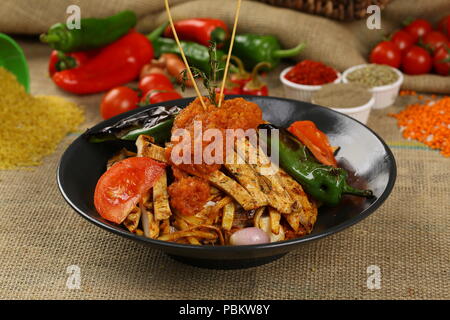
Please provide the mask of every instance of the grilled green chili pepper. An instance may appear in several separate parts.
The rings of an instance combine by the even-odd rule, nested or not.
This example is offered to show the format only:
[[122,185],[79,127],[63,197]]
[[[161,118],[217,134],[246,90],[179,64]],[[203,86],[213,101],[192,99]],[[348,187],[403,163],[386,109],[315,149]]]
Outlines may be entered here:
[[[208,47],[194,42],[180,41],[182,48],[190,66],[198,68],[206,73],[210,72],[210,59]],[[160,36],[164,30],[167,24],[161,26],[154,30],[151,34],[147,36],[152,43],[155,56],[158,57],[164,53],[171,53],[181,55],[180,50],[175,40],[168,38],[161,38]],[[225,64],[222,58],[225,54],[222,50],[216,50],[216,58],[220,63],[220,67],[222,70]]]
[[129,140],[133,141],[137,139],[141,135],[147,135],[153,137],[156,143],[162,143],[170,141],[171,135],[171,131],[174,120],[174,116],[153,126],[149,128],[141,128],[133,130],[121,137],[121,140]]
[[156,143],[162,144],[170,140],[172,128],[175,116],[181,111],[181,108],[176,106],[158,106],[134,114],[115,123],[108,127],[97,130],[89,130],[84,133],[84,137],[91,143],[96,143],[114,140],[135,140],[142,134],[148,135],[154,138]]
[[[305,191],[318,201],[330,206],[334,206],[340,203],[343,194],[349,194],[366,197],[373,197],[372,190],[361,190],[350,186],[347,182],[348,172],[343,169],[325,165],[318,163],[304,145],[286,130],[279,128],[279,143],[278,147],[279,157],[279,164],[286,172],[304,187]],[[264,124],[259,127],[261,129],[276,129],[274,125]],[[271,145],[271,137],[267,134],[267,143]]]
[[262,62],[267,62],[271,64],[273,69],[277,66],[282,58],[292,57],[297,55],[306,47],[305,43],[301,43],[293,48],[283,50],[278,40],[275,36],[269,35],[241,34],[243,35],[236,35],[233,46],[233,54],[241,59],[247,68],[251,69],[259,63]]
[[80,20],[80,29],[69,29],[65,23],[58,23],[50,27],[46,34],[41,34],[40,39],[42,42],[47,43],[54,49],[64,52],[82,51],[102,47],[113,42],[123,36],[132,28],[136,25],[137,19],[136,15],[133,11],[127,10],[106,18],[84,18]]

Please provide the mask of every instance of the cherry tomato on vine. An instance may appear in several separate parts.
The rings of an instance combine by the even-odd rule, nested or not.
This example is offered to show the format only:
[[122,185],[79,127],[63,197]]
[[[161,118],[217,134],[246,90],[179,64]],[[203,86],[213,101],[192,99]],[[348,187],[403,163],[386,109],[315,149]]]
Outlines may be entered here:
[[139,101],[138,92],[130,88],[124,86],[120,86],[112,89],[105,94],[102,99],[100,107],[100,112],[103,119],[108,119],[116,115],[132,110],[136,108]]
[[393,35],[391,39],[391,43],[392,41],[398,48],[402,52],[407,49],[413,45],[414,45],[414,37],[412,36],[407,32],[403,30],[397,30]]
[[141,102],[142,103],[146,103],[153,104],[172,100],[181,99],[182,97],[179,93],[173,90],[165,90],[155,89],[150,91],[149,91],[142,97]]
[[412,75],[416,75],[428,73],[432,67],[432,60],[430,55],[427,50],[421,47],[417,46],[413,46],[406,50],[403,56],[402,63],[402,70],[407,74]]
[[449,41],[447,37],[442,32],[436,31],[431,31],[423,37],[423,44],[427,47],[428,47],[434,52],[441,46],[449,44]]
[[435,72],[441,75],[448,76],[450,75],[450,46],[443,46],[436,50],[436,51],[433,57],[433,65]]
[[159,89],[174,90],[174,87],[172,83],[168,77],[163,74],[158,73],[155,73],[144,76],[139,82],[138,86],[144,95],[149,91],[155,89]]
[[370,61],[371,63],[388,65],[395,68],[399,67],[401,63],[401,52],[399,48],[393,42],[389,41],[383,41],[378,44],[371,52],[370,57]]
[[423,19],[417,19],[408,24],[404,29],[404,30],[414,37],[415,42],[417,42],[420,38],[424,36],[428,33],[433,30],[433,28],[431,24],[427,21]]
[[450,15],[448,15],[444,17],[439,21],[437,29],[438,30],[445,34],[449,37],[450,37]]

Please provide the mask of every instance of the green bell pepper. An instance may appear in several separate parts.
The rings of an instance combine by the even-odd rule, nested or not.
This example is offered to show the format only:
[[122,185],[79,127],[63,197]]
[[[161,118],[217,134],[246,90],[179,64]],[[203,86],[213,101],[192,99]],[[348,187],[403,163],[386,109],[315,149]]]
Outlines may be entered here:
[[242,34],[237,36],[236,34],[233,46],[233,54],[241,59],[245,63],[246,68],[251,69],[259,63],[262,62],[267,62],[271,64],[271,68],[275,68],[279,64],[281,59],[298,55],[305,47],[305,43],[301,43],[293,48],[283,50],[276,36],[268,35]]

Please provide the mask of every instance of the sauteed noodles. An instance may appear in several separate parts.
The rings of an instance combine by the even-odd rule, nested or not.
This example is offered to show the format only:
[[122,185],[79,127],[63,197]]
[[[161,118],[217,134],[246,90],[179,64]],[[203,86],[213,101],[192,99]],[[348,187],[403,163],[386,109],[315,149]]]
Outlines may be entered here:
[[[281,130],[279,153],[281,167],[272,161],[261,143],[255,145],[253,141],[260,141],[261,128],[268,125],[263,121],[261,109],[255,104],[240,98],[224,100],[220,109],[204,98],[207,109],[203,109],[198,98],[174,116],[170,139],[164,143],[156,143],[152,135],[142,134],[136,138],[136,152],[123,149],[108,161],[107,170],[98,182],[95,194],[95,204],[98,211],[104,218],[122,225],[131,232],[154,239],[199,245],[251,244],[278,241],[301,237],[311,232],[317,219],[319,201],[306,191],[296,177],[289,174],[285,163],[287,151],[283,149],[283,139],[293,139],[301,146],[301,142],[286,130]],[[310,165],[316,165],[311,172],[321,170],[330,170],[328,179],[338,179],[342,169],[322,164],[313,158],[313,154],[305,146],[303,150],[309,159],[299,157],[297,161],[310,161]],[[204,138],[211,128],[222,135],[222,143]],[[200,162],[195,162],[195,143],[204,151]],[[176,134],[178,130],[184,130],[188,139],[182,139]],[[208,162],[207,149],[213,149],[210,155],[216,161]],[[233,136],[228,145],[224,142],[231,131]],[[350,189],[342,189],[340,193],[352,193]],[[178,157],[187,161],[178,164]],[[314,181],[321,178],[312,174]],[[195,126],[201,123],[201,131]],[[310,191],[313,185],[306,184]],[[314,153],[319,152],[315,146]]]
[[[209,75],[189,66],[178,38],[166,0],[165,5],[174,36],[186,67],[183,78],[190,77],[198,97],[185,108],[158,106],[136,113],[108,127],[95,132],[89,130],[85,135],[90,141],[98,143],[109,140],[135,140],[136,152],[123,149],[108,161],[107,170],[100,178],[95,189],[94,202],[97,211],[103,218],[127,228],[130,232],[153,239],[195,245],[251,245],[285,240],[304,236],[312,231],[318,216],[318,203],[332,206],[340,203],[343,193],[366,197],[372,196],[372,191],[352,188],[347,182],[347,172],[338,166],[334,155],[335,149],[329,144],[328,139],[311,121],[296,121],[287,129],[278,128],[264,121],[259,106],[242,98],[223,100],[223,92],[236,29],[241,1],[237,2],[236,14],[225,69],[220,70],[214,43],[209,47],[210,61],[210,71]],[[200,77],[209,93],[209,98],[201,96],[194,77]],[[217,75],[224,71],[222,85],[217,96]]]

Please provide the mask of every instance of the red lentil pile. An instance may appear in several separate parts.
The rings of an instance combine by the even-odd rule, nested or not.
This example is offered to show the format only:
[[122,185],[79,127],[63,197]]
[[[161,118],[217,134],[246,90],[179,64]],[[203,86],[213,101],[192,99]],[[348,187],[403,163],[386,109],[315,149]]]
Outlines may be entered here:
[[313,61],[309,60],[303,60],[295,65],[285,76],[286,79],[295,83],[306,85],[321,85],[335,81],[338,77],[336,71],[332,68],[320,62]]
[[407,106],[407,108],[397,114],[389,114],[398,120],[398,125],[402,130],[403,137],[417,140],[432,148],[441,150],[441,154],[446,157],[450,157],[450,97],[444,97],[444,98],[431,102],[428,104],[414,104]]

